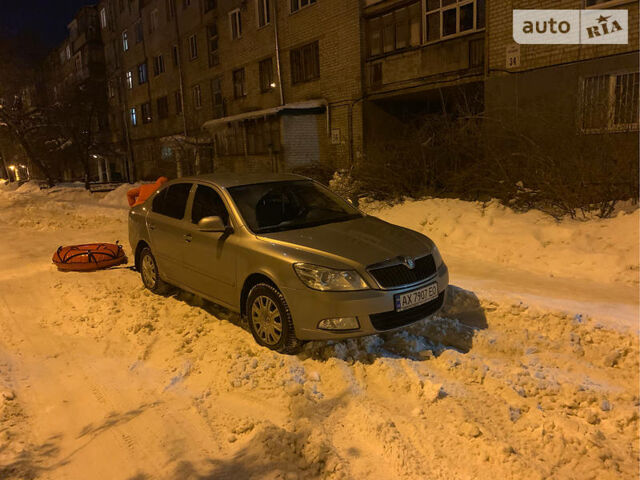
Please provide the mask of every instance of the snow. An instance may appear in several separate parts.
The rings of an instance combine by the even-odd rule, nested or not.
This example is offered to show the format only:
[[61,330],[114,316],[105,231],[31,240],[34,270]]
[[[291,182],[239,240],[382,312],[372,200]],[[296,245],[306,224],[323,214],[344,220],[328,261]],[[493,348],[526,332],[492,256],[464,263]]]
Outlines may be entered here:
[[382,218],[429,234],[437,243],[450,268],[452,283],[443,313],[397,332],[341,342],[311,342],[296,356],[282,356],[258,346],[238,316],[184,292],[158,297],[143,288],[137,273],[125,267],[87,274],[58,272],[49,261],[54,250],[60,244],[127,239],[127,208],[116,192],[92,195],[80,189],[59,188],[21,192],[0,188],[0,382],[0,478],[156,478],[355,479],[636,478],[638,463],[638,332],[628,323],[614,321],[637,307],[638,241],[638,210],[607,220],[557,222],[537,212],[519,214],[493,203],[487,205],[434,198],[395,206],[368,204],[366,209]]
[[640,210],[629,204],[621,205],[615,217],[607,219],[591,218],[587,222],[568,218],[558,221],[541,212],[533,210],[526,213],[517,213],[495,201],[485,203],[464,201],[453,199],[427,199],[419,201],[410,201],[392,206],[374,202],[365,203],[364,210],[387,221],[422,232],[434,240],[449,266],[453,282],[475,291],[482,290],[485,295],[492,296],[508,294],[511,298],[555,308],[566,306],[585,314],[597,315],[600,319],[621,328],[638,328],[639,234]]
[[142,183],[138,183],[134,184],[124,184],[109,192],[101,199],[97,202],[101,205],[124,208],[128,208],[129,207],[126,195],[127,191],[131,189],[139,187]]

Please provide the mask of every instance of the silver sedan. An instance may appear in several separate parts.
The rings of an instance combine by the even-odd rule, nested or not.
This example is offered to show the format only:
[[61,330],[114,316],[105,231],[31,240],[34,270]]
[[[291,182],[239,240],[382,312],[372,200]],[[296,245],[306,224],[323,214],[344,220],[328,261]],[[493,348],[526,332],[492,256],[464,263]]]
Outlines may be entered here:
[[339,339],[374,334],[402,327],[432,315],[443,306],[448,279],[448,271],[437,248],[429,238],[417,232],[390,224],[361,212],[348,202],[313,180],[290,174],[213,174],[179,179],[167,183],[144,203],[131,209],[129,217],[129,239],[144,285],[153,292],[162,293],[171,285],[199,295],[245,316],[253,336],[259,344],[280,352],[294,353],[304,340]]

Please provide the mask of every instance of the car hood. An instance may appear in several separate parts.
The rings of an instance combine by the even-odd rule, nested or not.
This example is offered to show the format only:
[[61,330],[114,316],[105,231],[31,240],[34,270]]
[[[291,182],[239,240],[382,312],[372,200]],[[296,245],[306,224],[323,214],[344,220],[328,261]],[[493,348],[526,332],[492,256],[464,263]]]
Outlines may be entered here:
[[417,232],[385,222],[372,216],[366,216],[352,220],[293,230],[265,234],[261,234],[260,238],[281,242],[296,247],[302,247],[320,255],[324,253],[334,257],[339,257],[349,264],[357,263],[366,266],[400,256],[409,256],[414,257],[430,253],[433,247],[433,242],[425,236]]

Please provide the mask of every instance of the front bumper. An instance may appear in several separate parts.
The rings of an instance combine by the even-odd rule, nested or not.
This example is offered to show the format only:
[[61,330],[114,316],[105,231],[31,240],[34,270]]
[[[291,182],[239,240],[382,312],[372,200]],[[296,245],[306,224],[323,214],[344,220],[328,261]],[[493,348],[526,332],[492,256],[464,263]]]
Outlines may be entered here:
[[[320,340],[341,339],[375,334],[405,326],[425,318],[439,310],[444,303],[449,279],[448,270],[444,262],[438,269],[436,274],[417,285],[389,290],[369,290],[350,292],[323,292],[310,289],[302,285],[298,288],[281,288],[291,312],[297,337],[302,340]],[[426,305],[399,313],[394,312],[394,295],[411,291],[434,282],[438,283],[439,298]],[[330,331],[318,329],[317,324],[324,319],[338,317],[358,317],[360,328],[347,331]]]

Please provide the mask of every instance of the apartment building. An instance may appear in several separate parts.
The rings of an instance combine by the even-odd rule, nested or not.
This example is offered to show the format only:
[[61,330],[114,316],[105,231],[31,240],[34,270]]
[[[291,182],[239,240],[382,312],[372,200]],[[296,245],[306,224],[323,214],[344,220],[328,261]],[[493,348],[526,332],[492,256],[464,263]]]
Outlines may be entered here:
[[[76,103],[90,99],[94,113],[85,117],[91,122],[85,127],[92,131],[92,140],[90,170],[90,178],[100,181],[122,180],[126,178],[125,171],[117,153],[112,151],[112,147],[108,133],[108,120],[107,115],[104,50],[100,33],[98,12],[95,6],[85,6],[80,9],[67,27],[69,34],[67,38],[45,58],[41,71],[41,80],[37,86],[37,90],[42,90],[39,101],[45,105],[52,107],[61,102]],[[68,181],[74,179],[82,178],[84,174],[82,167],[69,156],[66,151],[70,143],[66,141],[50,154],[58,157],[55,162],[51,162],[56,176]],[[80,123],[85,118],[77,118]]]
[[249,171],[295,170],[322,162],[337,167],[347,165],[362,153],[362,120],[359,9],[358,1],[326,0],[104,0],[98,5],[105,51],[113,141],[124,149],[131,160],[132,177],[151,178],[161,173],[181,175],[218,170]]
[[[490,122],[509,125],[541,144],[548,142],[569,144],[574,150],[583,146],[582,150],[609,161],[618,156],[625,156],[633,160],[634,169],[637,175],[639,83],[638,2],[626,0],[514,0],[510,2],[493,2],[487,5],[487,34],[488,72],[485,87],[486,117]],[[623,9],[628,11],[628,44],[612,45],[519,45],[513,41],[512,9]]]
[[365,142],[370,155],[379,149],[381,144],[392,143],[397,133],[403,131],[410,120],[423,115],[453,113],[463,108],[481,112],[483,103],[485,71],[486,9],[484,0],[364,0],[362,15],[363,19],[365,90],[364,122]]
[[[109,107],[108,128],[103,128],[111,146],[98,158],[100,178],[115,170],[120,178],[151,179],[161,174],[176,176],[219,170],[246,171],[302,170],[318,164],[338,169],[373,158],[383,144],[390,145],[418,119],[446,114],[483,116],[488,126],[504,124],[542,142],[569,136],[600,147],[637,155],[638,105],[638,3],[626,0],[518,0],[488,3],[484,0],[102,0],[96,7],[84,7],[70,26],[70,38],[49,59],[57,65],[55,88],[89,73],[105,81]],[[625,45],[517,45],[513,40],[512,9],[612,8],[629,10],[629,43]],[[100,46],[102,54],[87,54],[83,45]]]

